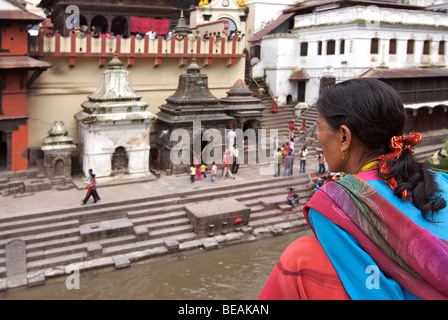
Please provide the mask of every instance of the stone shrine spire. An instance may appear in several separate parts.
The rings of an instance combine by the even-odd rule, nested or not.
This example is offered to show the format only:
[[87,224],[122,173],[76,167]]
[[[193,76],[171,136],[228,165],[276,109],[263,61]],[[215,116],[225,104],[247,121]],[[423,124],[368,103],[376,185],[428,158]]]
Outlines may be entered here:
[[149,179],[153,178],[149,171],[150,129],[152,121],[158,117],[147,110],[148,103],[141,101],[141,96],[133,91],[131,87],[129,71],[125,70],[122,62],[115,56],[107,65],[107,69],[102,72],[99,87],[92,94],[88,95],[88,100],[81,104],[83,110],[74,115],[79,124],[80,156],[82,170],[87,173],[88,169],[93,169],[98,177],[107,177],[111,175],[137,173],[141,176]]
[[213,105],[219,103],[219,99],[214,96],[209,90],[208,83],[208,79],[207,75],[200,73],[201,69],[194,58],[190,64],[186,69],[186,73],[179,76],[179,81],[177,90],[173,95],[166,99],[167,102],[178,105]]

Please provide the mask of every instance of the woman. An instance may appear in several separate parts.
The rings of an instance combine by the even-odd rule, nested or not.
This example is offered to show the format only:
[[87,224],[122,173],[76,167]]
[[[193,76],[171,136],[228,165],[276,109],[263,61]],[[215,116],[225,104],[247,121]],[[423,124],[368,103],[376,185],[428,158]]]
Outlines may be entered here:
[[95,203],[100,200],[100,198],[96,189],[96,177],[94,173],[93,175],[93,170],[91,169],[89,169],[89,176],[86,180],[90,181],[89,182],[88,185],[87,185],[83,188],[88,190],[87,191],[85,198],[83,199],[81,204],[84,205],[86,204],[90,197],[91,195],[93,198]]
[[304,215],[316,237],[302,237],[288,246],[273,271],[260,295],[259,299],[448,299],[448,209],[446,203],[448,196],[448,174],[429,170],[429,163],[419,163],[414,158],[412,148],[422,139],[420,134],[404,136],[406,113],[401,100],[392,88],[378,80],[365,78],[346,81],[327,88],[317,102],[318,110],[319,140],[329,167],[329,171],[347,173],[340,181],[328,183],[317,191],[304,208]]

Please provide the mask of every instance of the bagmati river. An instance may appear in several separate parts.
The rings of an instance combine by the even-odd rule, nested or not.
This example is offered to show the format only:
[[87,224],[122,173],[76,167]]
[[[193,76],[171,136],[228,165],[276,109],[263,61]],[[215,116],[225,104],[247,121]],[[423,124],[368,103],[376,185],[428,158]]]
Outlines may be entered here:
[[303,236],[312,234],[310,229],[302,232],[289,234],[226,247],[209,251],[204,251],[193,253],[180,253],[155,260],[134,264],[129,268],[117,270],[100,270],[80,272],[79,288],[68,289],[66,285],[67,276],[51,279],[47,279],[44,285],[33,287],[26,287],[13,289],[0,293],[0,299],[16,300],[39,299],[63,300],[74,299],[90,299],[94,300],[107,299],[129,299],[172,300],[176,299],[187,300],[239,300],[246,299],[251,300],[257,298],[272,270],[285,248],[296,239]]

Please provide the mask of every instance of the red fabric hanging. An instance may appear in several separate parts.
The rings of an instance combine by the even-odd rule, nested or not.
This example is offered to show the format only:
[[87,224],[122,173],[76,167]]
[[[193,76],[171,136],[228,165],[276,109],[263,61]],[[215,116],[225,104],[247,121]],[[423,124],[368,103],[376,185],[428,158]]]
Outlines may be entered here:
[[131,16],[130,18],[131,24],[131,33],[139,33],[144,34],[153,29],[158,35],[163,34],[167,34],[169,30],[170,19],[154,19]]

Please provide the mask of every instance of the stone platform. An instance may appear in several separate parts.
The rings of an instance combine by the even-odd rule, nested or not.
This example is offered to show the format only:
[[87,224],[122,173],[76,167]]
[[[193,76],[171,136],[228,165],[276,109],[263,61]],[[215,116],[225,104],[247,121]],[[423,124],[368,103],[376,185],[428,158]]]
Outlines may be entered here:
[[243,204],[234,199],[230,198],[231,199],[219,199],[196,203],[188,204],[185,206],[188,218],[190,219],[196,234],[201,237],[208,236],[213,236],[216,234],[232,232],[240,229],[241,226],[248,225],[249,221],[249,217],[251,210]]

